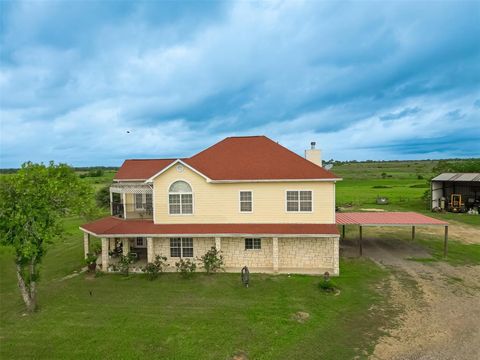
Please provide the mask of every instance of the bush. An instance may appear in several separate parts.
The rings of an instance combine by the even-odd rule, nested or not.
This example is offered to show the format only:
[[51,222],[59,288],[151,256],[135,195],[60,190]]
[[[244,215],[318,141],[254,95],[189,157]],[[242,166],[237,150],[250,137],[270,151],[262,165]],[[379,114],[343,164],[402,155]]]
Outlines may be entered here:
[[189,259],[183,260],[185,259],[180,259],[180,261],[175,263],[176,269],[176,271],[180,273],[182,277],[187,278],[191,277],[196,270],[196,266],[195,262]]
[[421,180],[425,178],[423,176],[419,174],[418,176],[417,174],[417,179]]
[[120,271],[123,275],[128,276],[129,274],[130,264],[132,264],[133,263],[135,259],[133,255],[130,253],[126,254],[128,255],[121,255],[120,259],[118,263],[118,271]]
[[157,278],[159,274],[163,272],[165,268],[169,266],[169,265],[170,264],[166,263],[167,257],[163,256],[157,255],[154,262],[152,263],[148,263],[145,268],[141,270],[146,273],[147,277],[149,280],[153,280]]
[[206,270],[207,274],[210,274],[216,272],[220,270],[224,270],[224,265],[223,256],[221,255],[221,251],[217,250],[214,246],[206,253],[200,259],[203,265],[201,266]]
[[333,283],[330,279],[322,279],[318,285],[321,290],[327,292],[334,292],[336,289],[335,285]]
[[108,208],[110,205],[110,185],[107,185],[99,189],[95,195],[97,205],[102,208]]
[[381,176],[384,180],[387,176],[387,173],[383,172],[381,175]]

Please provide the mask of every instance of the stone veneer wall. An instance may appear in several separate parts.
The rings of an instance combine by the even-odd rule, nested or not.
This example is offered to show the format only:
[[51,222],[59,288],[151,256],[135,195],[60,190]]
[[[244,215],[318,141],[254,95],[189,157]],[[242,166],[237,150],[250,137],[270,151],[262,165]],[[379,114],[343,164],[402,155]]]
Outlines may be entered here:
[[338,238],[279,238],[278,242],[279,250],[279,272],[302,272],[303,269],[307,272],[316,272],[321,273],[328,271],[332,274],[338,274]]
[[[278,238],[278,254],[279,272],[320,274],[328,270],[332,275],[338,275],[339,263],[339,238]],[[255,272],[273,272],[273,238],[262,238],[262,248],[258,250],[245,250],[244,237],[241,238],[221,238],[221,249],[227,271],[239,271],[245,265]],[[167,261],[170,265],[167,271],[175,271],[175,264],[180,258],[170,258],[170,238],[154,238],[154,255],[167,256]],[[215,238],[193,238],[194,259],[200,258],[215,244]],[[202,270],[198,263],[198,270]]]
[[254,271],[258,271],[273,272],[273,257],[272,238],[262,238],[261,243],[261,249],[255,250],[245,250],[245,241],[243,237],[241,238],[221,238],[221,250],[224,257],[225,266],[227,270],[240,270],[243,266],[247,266]]

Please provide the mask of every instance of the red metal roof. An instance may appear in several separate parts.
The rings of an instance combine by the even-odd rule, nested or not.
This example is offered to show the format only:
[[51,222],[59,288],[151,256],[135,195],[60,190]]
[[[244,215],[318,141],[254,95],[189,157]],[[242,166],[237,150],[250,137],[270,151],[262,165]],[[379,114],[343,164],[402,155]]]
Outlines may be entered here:
[[115,217],[106,217],[81,226],[80,228],[98,236],[129,235],[187,235],[233,234],[255,235],[259,234],[284,235],[330,235],[335,236],[339,235],[337,228],[335,224],[237,224],[154,224],[152,220],[125,220]]
[[349,212],[347,213],[336,213],[336,221],[338,225],[346,225],[350,224],[365,225],[447,225],[449,223],[414,212]]
[[[339,179],[335,174],[311,162],[264,136],[247,136],[245,137],[229,137],[221,141],[193,156],[181,160],[212,180],[256,180]],[[126,160],[115,176],[115,180],[145,180],[154,175],[172,163],[174,159],[159,159],[155,160]]]

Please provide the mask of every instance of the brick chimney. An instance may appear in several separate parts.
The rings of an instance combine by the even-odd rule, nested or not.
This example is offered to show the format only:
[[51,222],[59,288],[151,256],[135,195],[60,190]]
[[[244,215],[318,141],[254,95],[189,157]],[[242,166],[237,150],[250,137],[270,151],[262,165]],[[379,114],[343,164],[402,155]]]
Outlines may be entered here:
[[305,159],[306,159],[314,163],[319,166],[322,166],[321,154],[321,150],[315,148],[316,142],[311,142],[311,147],[312,148],[305,150]]

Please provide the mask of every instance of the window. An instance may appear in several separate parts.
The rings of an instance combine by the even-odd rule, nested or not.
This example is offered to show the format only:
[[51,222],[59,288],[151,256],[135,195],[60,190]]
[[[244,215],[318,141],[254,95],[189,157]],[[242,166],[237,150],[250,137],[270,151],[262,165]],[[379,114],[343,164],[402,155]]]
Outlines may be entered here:
[[184,181],[176,181],[170,186],[169,191],[169,214],[193,214],[193,197],[192,190],[189,184]]
[[134,196],[135,209],[138,210],[144,209],[143,208],[143,194],[141,193],[135,193]]
[[312,191],[305,191],[286,191],[286,208],[287,212],[312,212]]
[[261,249],[261,239],[259,238],[246,238],[245,241],[245,250],[256,250]]
[[252,212],[253,207],[252,200],[252,192],[250,191],[240,191],[240,212]]
[[193,238],[171,238],[170,241],[170,256],[173,257],[193,257]]
[[143,247],[144,245],[144,238],[142,237],[137,237],[136,240],[136,246],[139,247]]
[[134,197],[135,210],[149,210],[153,209],[152,200],[152,194],[148,194],[136,193],[135,192]]

